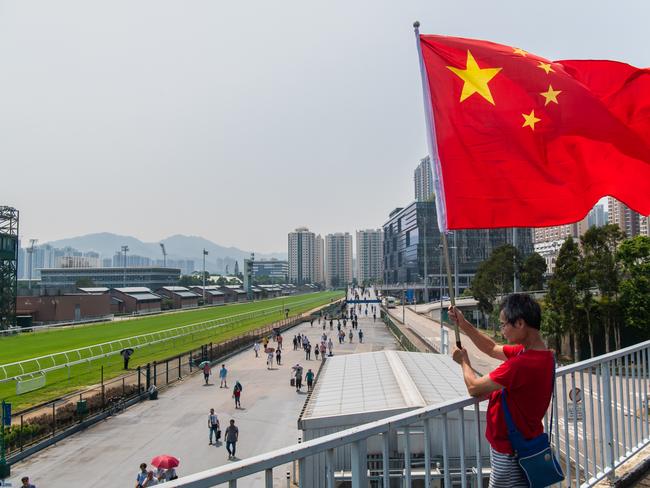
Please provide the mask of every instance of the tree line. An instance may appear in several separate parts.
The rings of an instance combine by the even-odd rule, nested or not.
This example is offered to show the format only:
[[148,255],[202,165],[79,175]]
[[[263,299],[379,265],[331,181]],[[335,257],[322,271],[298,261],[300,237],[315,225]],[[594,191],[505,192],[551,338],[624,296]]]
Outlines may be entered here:
[[643,338],[650,338],[650,238],[645,236],[626,238],[617,225],[608,225],[600,227],[592,227],[578,240],[568,237],[560,249],[552,276],[547,274],[546,261],[536,253],[523,258],[515,247],[507,245],[495,249],[490,258],[479,266],[470,290],[485,318],[486,324],[491,324],[496,335],[498,300],[502,295],[512,292],[515,277],[519,278],[522,291],[544,290],[542,331],[554,348],[560,352],[564,338],[569,338],[571,358],[577,361],[584,358],[583,344],[588,344],[589,358],[597,355],[596,349],[603,349],[606,353],[622,347],[622,330],[630,329]]

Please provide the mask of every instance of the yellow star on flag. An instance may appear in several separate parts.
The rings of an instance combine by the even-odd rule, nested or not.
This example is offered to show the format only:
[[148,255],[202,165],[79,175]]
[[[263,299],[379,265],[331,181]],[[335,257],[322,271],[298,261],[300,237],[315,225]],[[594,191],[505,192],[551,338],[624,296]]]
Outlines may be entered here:
[[537,67],[543,70],[548,74],[551,72],[554,72],[554,70],[551,65],[550,63],[546,63],[540,62]]
[[462,70],[451,66],[446,66],[449,69],[464,81],[460,101],[461,103],[476,92],[493,105],[495,105],[492,95],[489,88],[488,84],[492,79],[502,68],[480,68],[469,50],[467,51],[466,69]]
[[535,118],[534,109],[533,111],[532,109],[530,114],[522,114],[523,118],[524,117],[525,121],[522,127],[531,127],[531,130],[534,130],[534,125],[542,120],[536,117]]
[[524,57],[526,57],[528,53],[524,50],[520,48],[515,48],[512,53],[519,54]]
[[553,90],[553,86],[549,84],[549,86],[548,91],[539,93],[545,98],[545,106],[549,104],[550,102],[554,102],[555,104],[559,104],[557,97],[562,91],[557,90]]

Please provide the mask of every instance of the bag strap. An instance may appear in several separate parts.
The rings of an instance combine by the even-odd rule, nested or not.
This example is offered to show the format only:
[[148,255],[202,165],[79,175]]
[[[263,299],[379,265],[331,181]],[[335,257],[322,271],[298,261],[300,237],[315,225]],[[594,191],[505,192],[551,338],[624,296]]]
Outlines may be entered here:
[[[501,402],[505,420],[509,435],[517,434],[521,435],[515,424],[510,411],[507,405],[506,398],[507,396],[505,387],[501,391]],[[553,360],[552,389],[552,394],[550,403],[551,409],[551,415],[549,427],[549,444],[552,440],[553,426],[554,399],[556,378],[556,370],[555,355],[553,352]]]

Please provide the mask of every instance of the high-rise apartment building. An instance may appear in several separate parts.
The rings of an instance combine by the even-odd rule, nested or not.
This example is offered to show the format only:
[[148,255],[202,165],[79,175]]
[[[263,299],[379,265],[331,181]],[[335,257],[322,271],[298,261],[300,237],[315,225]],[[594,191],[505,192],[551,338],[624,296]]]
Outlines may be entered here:
[[380,229],[369,229],[367,230],[361,230],[356,232],[356,275],[357,281],[361,284],[371,282],[375,282],[383,278],[383,231]]
[[320,234],[315,237],[315,266],[314,283],[325,283],[325,242]]
[[625,233],[626,237],[633,237],[641,233],[641,221],[643,217],[637,212],[631,209],[621,202],[612,197],[607,197],[608,219],[608,223],[617,225],[620,227],[621,231]]
[[307,283],[311,283],[315,281],[316,255],[316,238],[315,234],[305,227],[300,227],[288,234],[289,281],[298,285]]
[[347,285],[352,282],[353,276],[352,251],[352,235],[346,232],[346,233],[327,234],[325,239],[326,261],[325,265],[326,271],[326,285],[334,288]]
[[434,191],[433,182],[433,177],[430,159],[429,155],[420,161],[414,172],[415,201],[426,201],[430,199]]
[[[571,237],[578,240],[591,226],[590,221],[591,211],[587,216],[580,221],[572,224],[567,224],[559,226],[554,226],[538,228],[533,228],[533,243],[534,251],[540,255],[545,259],[547,266],[547,272],[553,273],[555,266],[555,262],[558,256],[560,249],[567,238]],[[592,223],[594,219],[592,216]]]

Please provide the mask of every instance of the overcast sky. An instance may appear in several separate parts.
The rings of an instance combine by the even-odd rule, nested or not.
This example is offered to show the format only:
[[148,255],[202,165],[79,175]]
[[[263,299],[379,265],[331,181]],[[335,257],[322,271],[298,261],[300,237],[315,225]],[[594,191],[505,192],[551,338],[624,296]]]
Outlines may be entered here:
[[21,212],[21,237],[44,241],[102,231],[126,234],[151,242],[176,233],[201,235],[218,243],[260,252],[286,251],[287,232],[303,224],[320,234],[381,226],[392,209],[413,199],[413,169],[427,153],[418,64],[411,22],[420,20],[422,32],[480,38],[517,46],[550,59],[603,58],[620,60],[639,66],[650,66],[649,32],[650,1],[446,1],[242,1],[0,0],[0,204],[16,206]]

